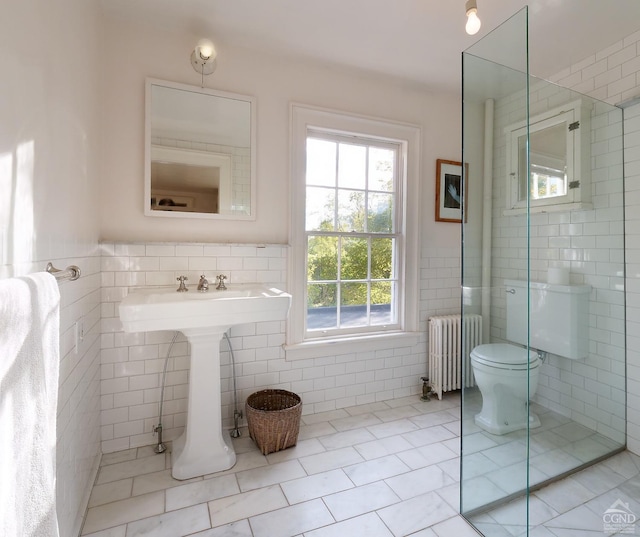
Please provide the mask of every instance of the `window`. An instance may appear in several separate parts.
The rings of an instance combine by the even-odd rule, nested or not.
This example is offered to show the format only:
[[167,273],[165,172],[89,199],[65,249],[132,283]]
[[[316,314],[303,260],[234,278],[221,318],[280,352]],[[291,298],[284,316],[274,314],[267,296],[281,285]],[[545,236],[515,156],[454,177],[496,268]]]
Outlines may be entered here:
[[380,337],[390,338],[414,335],[417,326],[418,222],[419,129],[413,126],[292,105],[292,201],[290,269],[290,291],[293,297],[287,332],[287,359],[293,353],[327,343],[353,345],[356,340],[360,350],[364,340],[374,338],[379,349]]
[[305,217],[307,278],[306,287],[306,337],[313,337],[398,328],[398,270],[396,263],[400,257],[401,238],[399,233],[401,212],[396,210],[398,195],[398,167],[399,145],[356,136],[322,133],[308,130],[306,146],[306,174]]

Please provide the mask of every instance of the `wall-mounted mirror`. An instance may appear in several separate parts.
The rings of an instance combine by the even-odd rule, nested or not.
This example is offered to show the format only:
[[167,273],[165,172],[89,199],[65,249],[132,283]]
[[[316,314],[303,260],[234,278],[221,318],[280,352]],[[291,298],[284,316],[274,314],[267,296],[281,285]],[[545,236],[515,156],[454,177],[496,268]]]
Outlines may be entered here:
[[147,78],[146,89],[145,189],[144,212],[149,216],[242,219],[255,219],[255,149],[255,99],[251,97]]
[[532,212],[587,208],[590,200],[590,110],[579,100],[532,117],[529,123],[522,121],[505,128],[507,148],[506,154],[507,184],[507,213],[517,213],[526,211],[527,204]]

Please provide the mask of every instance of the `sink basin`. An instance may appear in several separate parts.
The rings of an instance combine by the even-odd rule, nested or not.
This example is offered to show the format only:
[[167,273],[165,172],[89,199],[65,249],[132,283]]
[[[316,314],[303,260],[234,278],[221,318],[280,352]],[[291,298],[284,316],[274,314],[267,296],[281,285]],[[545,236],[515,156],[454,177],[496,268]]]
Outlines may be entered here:
[[132,292],[121,301],[119,312],[124,331],[132,332],[168,330],[182,332],[188,339],[190,346],[190,364],[188,409],[184,433],[173,442],[172,457],[172,477],[182,480],[230,469],[235,463],[236,457],[228,431],[222,431],[220,365],[220,343],[225,332],[233,325],[255,322],[285,320],[292,296],[278,289],[258,284],[230,285],[227,290],[210,290],[204,293],[191,286],[188,292],[176,292],[176,287],[141,289]]
[[199,292],[193,287],[187,292],[176,292],[176,287],[144,289],[134,291],[124,298],[120,305],[120,317],[125,331],[131,332],[167,330],[182,330],[212,327],[228,327],[238,324],[274,320],[283,320],[286,316],[291,300],[291,295],[278,289],[258,284],[239,284],[231,286],[226,290],[218,290],[212,289],[207,292]]

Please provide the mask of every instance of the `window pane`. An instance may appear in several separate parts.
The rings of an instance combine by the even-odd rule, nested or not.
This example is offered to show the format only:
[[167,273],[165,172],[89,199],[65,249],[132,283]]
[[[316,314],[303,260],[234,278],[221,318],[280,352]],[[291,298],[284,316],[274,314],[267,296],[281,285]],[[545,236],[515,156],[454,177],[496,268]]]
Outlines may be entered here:
[[320,186],[336,186],[336,162],[337,144],[334,142],[312,138],[308,138],[306,156],[307,160],[306,167],[306,184]]
[[349,327],[364,326],[368,325],[367,306],[367,293],[368,285],[365,283],[341,283],[340,314],[340,327]]
[[334,220],[335,216],[335,190],[327,188],[307,187],[306,198],[306,230],[311,231],[316,231],[320,230],[327,231],[333,231],[335,228]]
[[337,288],[336,284],[307,284],[307,330],[319,330],[337,328]]
[[393,190],[393,182],[394,168],[395,152],[394,150],[371,147],[369,151],[369,189],[389,192]]
[[338,190],[338,231],[355,231],[360,232],[364,231],[364,192],[360,191],[346,190]]
[[338,261],[337,250],[338,238],[325,236],[310,236],[308,240],[307,279],[310,281],[331,280],[337,280],[337,267]]
[[363,280],[368,278],[368,240],[363,238],[343,238],[342,242],[341,259],[341,280]]
[[392,294],[392,290],[394,286],[391,282],[372,282],[371,287],[371,325],[382,325],[395,323],[395,312],[392,307],[393,299]]
[[338,184],[340,188],[345,188],[366,189],[366,147],[342,143],[339,146],[339,153]]
[[371,241],[371,279],[389,279],[393,277],[393,239],[379,239],[373,238]]
[[370,193],[368,197],[368,231],[372,233],[393,233],[393,194],[384,194]]

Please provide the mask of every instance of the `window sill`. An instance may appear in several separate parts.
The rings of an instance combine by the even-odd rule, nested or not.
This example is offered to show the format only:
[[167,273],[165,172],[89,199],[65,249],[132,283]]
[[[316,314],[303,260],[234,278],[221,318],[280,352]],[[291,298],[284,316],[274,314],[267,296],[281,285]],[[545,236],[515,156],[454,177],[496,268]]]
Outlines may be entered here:
[[389,349],[416,345],[419,341],[420,332],[394,332],[381,334],[345,337],[341,338],[314,340],[284,346],[286,361],[291,361],[358,352]]
[[[593,208],[592,203],[578,202],[569,203],[550,205],[531,206],[529,209],[529,214],[533,214],[566,211],[589,210]],[[502,216],[523,215],[527,214],[526,206],[521,208],[505,209]]]

